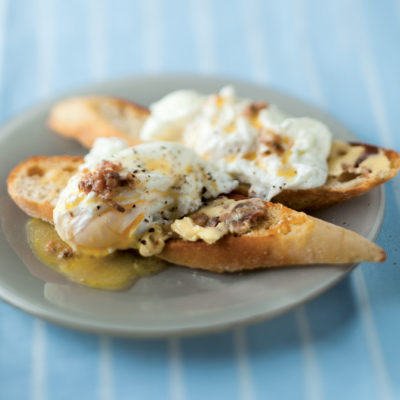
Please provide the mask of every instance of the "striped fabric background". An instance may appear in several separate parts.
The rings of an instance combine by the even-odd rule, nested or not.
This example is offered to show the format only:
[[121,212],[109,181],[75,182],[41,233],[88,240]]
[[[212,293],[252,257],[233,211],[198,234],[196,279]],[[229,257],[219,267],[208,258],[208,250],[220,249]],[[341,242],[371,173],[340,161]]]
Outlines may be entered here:
[[[0,121],[4,121],[42,99],[99,80],[134,75],[171,72],[186,72],[234,77],[272,86],[319,106],[343,122],[365,141],[400,149],[400,0],[273,1],[251,0],[142,0],[0,0]],[[364,264],[333,289],[306,305],[270,321],[222,333],[192,338],[161,340],[132,340],[103,337],[71,331],[39,320],[0,302],[0,399],[28,399],[39,400],[62,399],[242,399],[400,399],[400,274],[398,262],[400,227],[400,182],[398,178],[386,185],[387,203],[386,215],[378,243],[387,250],[389,260],[383,265]]]

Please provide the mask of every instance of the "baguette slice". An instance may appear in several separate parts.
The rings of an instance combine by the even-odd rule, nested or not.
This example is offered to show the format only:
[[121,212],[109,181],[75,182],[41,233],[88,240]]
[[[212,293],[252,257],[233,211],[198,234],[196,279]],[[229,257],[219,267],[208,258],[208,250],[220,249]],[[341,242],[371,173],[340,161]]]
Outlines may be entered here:
[[[397,152],[362,143],[348,143],[334,140],[328,162],[329,166],[327,182],[322,186],[315,188],[303,190],[284,190],[273,198],[273,202],[278,202],[296,210],[308,210],[322,208],[351,199],[369,191],[379,185],[384,183],[396,175],[400,167],[400,158]],[[148,109],[127,101],[105,96],[81,97],[68,99],[57,104],[51,112],[48,123],[49,127],[61,135],[73,138],[77,140],[86,147],[91,147],[96,138],[104,136],[108,137],[115,136],[122,138],[132,145],[140,143],[139,133],[142,126],[150,113]],[[368,162],[379,156],[382,163],[381,167]],[[248,186],[242,185],[239,192],[248,195]],[[368,159],[360,162],[360,158],[366,155]]]
[[[228,235],[211,245],[200,241],[192,242],[179,239],[167,241],[164,251],[158,257],[174,263],[194,268],[199,268],[217,272],[231,272],[262,267],[301,264],[330,263],[345,263],[365,261],[380,262],[385,259],[385,254],[380,247],[357,234],[326,222],[289,209],[283,205],[265,202],[265,221],[255,229],[241,236]],[[9,194],[18,206],[29,215],[53,223],[52,212],[60,192],[65,186],[67,181],[74,173],[83,159],[79,157],[62,156],[48,157],[32,157],[21,163],[11,172],[7,181]]]
[[189,267],[207,270],[215,272],[234,272],[262,267],[272,267],[294,265],[317,264],[339,264],[365,261],[376,262],[383,262],[387,256],[380,247],[356,233],[324,221],[290,209],[280,204],[265,202],[266,215],[264,224],[261,228],[240,236],[227,235],[215,243],[210,245],[202,241],[191,242],[180,240],[172,240],[168,241],[159,257],[167,261]]
[[51,111],[48,121],[48,126],[53,130],[63,136],[75,139],[87,148],[91,148],[96,138],[101,137],[118,137],[124,139],[129,145],[135,145],[140,142],[138,136],[142,126],[149,114],[149,109],[124,99],[106,96],[91,96],[89,97],[78,97],[70,98],[57,104]]
[[325,184],[319,187],[301,190],[284,190],[272,199],[273,201],[284,204],[289,207],[296,210],[311,210],[325,207],[346,201],[352,198],[357,197],[390,180],[397,174],[400,167],[400,156],[396,151],[390,150],[367,144],[362,143],[333,141],[331,151],[328,160],[328,178]]
[[59,193],[66,185],[69,179],[77,170],[79,166],[83,161],[83,157],[76,157],[66,155],[53,157],[41,156],[33,156],[22,162],[13,169],[9,175],[7,180],[8,192],[13,201],[27,214],[32,217],[41,219],[51,223],[53,222],[53,210],[57,201]]

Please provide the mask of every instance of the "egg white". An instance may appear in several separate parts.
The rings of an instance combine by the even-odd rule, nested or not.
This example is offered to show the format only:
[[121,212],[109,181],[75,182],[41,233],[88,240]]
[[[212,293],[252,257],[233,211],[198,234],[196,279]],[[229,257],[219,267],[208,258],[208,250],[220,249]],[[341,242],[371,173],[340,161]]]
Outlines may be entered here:
[[[67,186],[61,193],[53,214],[56,229],[61,238],[76,251],[96,255],[108,254],[118,249],[137,248],[141,238],[151,227],[170,224],[176,219],[195,211],[202,205],[203,199],[215,197],[222,193],[230,193],[239,183],[217,167],[203,160],[191,150],[178,143],[162,142],[149,143],[129,148],[122,140],[101,138],[96,141],[94,147],[86,157],[79,173],[71,178]],[[126,211],[120,212],[94,192],[86,193],[78,188],[84,174],[95,170],[102,160],[122,163],[122,173],[130,173],[136,182],[134,188],[122,187],[115,194],[113,200],[122,206]]]
[[[286,115],[274,105],[269,105],[253,117],[246,114],[245,110],[252,102],[251,100],[238,98],[232,86],[224,87],[219,93],[207,97],[193,92],[187,97],[187,91],[173,92],[156,103],[147,124],[152,127],[151,134],[145,128],[142,132],[142,140],[155,140],[168,135],[169,126],[176,121],[175,128],[181,131],[174,138],[191,148],[204,159],[214,162],[221,169],[228,172],[242,183],[249,184],[250,194],[268,201],[284,189],[307,189],[323,185],[327,179],[328,169],[327,160],[331,144],[331,132],[322,122],[309,118],[293,118]],[[265,134],[275,135],[285,144],[284,151],[278,152],[263,140]],[[168,124],[160,116],[169,114]],[[171,104],[175,106],[175,112],[169,112]]]

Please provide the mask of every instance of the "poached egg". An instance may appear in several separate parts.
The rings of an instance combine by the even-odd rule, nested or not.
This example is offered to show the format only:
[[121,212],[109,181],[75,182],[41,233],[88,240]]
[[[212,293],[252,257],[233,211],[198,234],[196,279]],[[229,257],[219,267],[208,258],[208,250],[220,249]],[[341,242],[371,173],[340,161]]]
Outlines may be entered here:
[[162,227],[168,227],[176,219],[195,211],[200,207],[205,199],[213,198],[222,193],[228,193],[236,187],[238,182],[218,167],[202,159],[193,151],[178,143],[164,142],[148,143],[129,148],[123,140],[115,138],[98,138],[77,174],[72,177],[60,195],[53,213],[55,227],[59,236],[77,252],[98,256],[109,254],[115,250],[133,248],[138,249],[141,255],[147,256],[155,254],[162,250],[166,233]]
[[249,185],[249,195],[269,200],[285,189],[307,189],[323,185],[326,181],[328,173],[327,159],[330,152],[332,132],[322,123],[312,118],[296,118],[288,116],[276,106],[237,97],[233,87],[227,86],[217,94],[205,96],[193,91],[175,91],[150,106],[151,114],[141,132],[141,140],[165,140],[178,141],[192,149],[204,159],[210,161],[242,183]]

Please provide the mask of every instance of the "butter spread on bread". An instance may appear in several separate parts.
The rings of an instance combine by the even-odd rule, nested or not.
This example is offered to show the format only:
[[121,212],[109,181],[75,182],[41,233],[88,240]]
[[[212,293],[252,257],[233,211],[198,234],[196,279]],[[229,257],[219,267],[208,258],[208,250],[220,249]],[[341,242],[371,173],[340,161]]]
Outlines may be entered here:
[[288,265],[323,264],[335,264],[366,261],[381,262],[385,260],[385,254],[377,245],[362,237],[354,232],[290,209],[280,204],[263,202],[264,208],[262,216],[253,220],[254,226],[244,230],[243,233],[227,233],[211,245],[202,240],[190,241],[173,238],[167,241],[163,250],[159,257],[169,262],[196,268],[217,272],[233,272],[263,267],[274,267]]
[[[273,201],[281,202],[291,208],[298,210],[308,210],[321,208],[345,201],[363,194],[391,179],[397,174],[400,167],[400,159],[399,155],[396,151],[381,148],[369,144],[334,141],[332,145],[331,153],[328,159],[328,178],[326,182],[323,186],[305,190],[289,190],[283,191],[274,197]],[[240,191],[247,194],[247,188],[242,187]]]
[[349,180],[350,177],[365,174],[379,175],[391,168],[390,161],[386,155],[384,150],[375,146],[358,143],[354,143],[334,142],[332,148],[331,155],[328,161],[329,167],[329,176],[337,177],[343,181]]
[[181,239],[192,241],[202,240],[208,244],[212,244],[216,242],[222,237],[228,234],[241,235],[257,229],[260,225],[265,223],[265,204],[259,199],[247,199],[237,200],[225,197],[221,197],[217,199],[210,201],[197,212],[189,216],[175,221],[171,226],[172,231],[176,233]]

